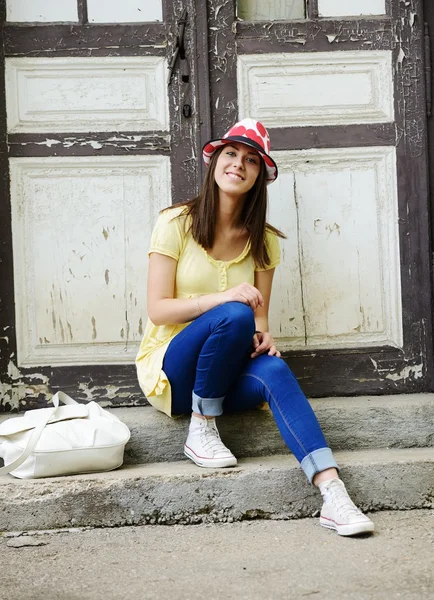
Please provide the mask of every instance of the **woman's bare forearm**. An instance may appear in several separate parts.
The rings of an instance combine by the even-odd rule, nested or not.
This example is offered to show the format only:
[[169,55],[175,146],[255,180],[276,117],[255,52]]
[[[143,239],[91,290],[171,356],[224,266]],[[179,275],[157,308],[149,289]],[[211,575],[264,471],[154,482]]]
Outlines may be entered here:
[[159,325],[180,324],[192,321],[204,313],[228,301],[225,297],[225,292],[202,295],[191,298],[182,299],[172,298],[165,298],[154,302],[154,306],[148,312],[149,317],[155,325]]
[[266,316],[260,316],[256,317],[255,315],[255,322],[256,330],[262,332],[268,332],[269,330],[268,317]]

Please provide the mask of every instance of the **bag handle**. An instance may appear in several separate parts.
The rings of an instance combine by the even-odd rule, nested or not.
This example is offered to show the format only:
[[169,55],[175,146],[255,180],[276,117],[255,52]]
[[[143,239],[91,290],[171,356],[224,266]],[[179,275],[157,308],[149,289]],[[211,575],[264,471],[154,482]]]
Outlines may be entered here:
[[44,409],[47,411],[45,417],[34,429],[30,437],[26,447],[21,455],[11,463],[0,468],[0,476],[5,475],[17,468],[27,459],[34,450],[41,436],[44,429],[52,417],[56,412],[59,406],[59,401],[69,405],[78,404],[76,401],[63,392],[57,392],[52,398],[52,400],[54,407],[50,409]]

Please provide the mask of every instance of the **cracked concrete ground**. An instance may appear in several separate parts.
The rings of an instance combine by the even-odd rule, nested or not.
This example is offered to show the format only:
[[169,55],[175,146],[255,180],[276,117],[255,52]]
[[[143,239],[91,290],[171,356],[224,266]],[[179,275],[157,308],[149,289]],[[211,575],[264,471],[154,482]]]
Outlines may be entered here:
[[434,510],[417,510],[402,512],[385,512],[372,515],[377,527],[375,536],[360,538],[343,538],[319,526],[317,518],[287,521],[260,521],[190,526],[150,526],[87,530],[65,530],[54,533],[39,532],[29,535],[5,534],[0,538],[1,568],[0,600],[121,600],[128,599],[191,600],[208,599],[265,600],[309,598],[340,600],[394,599],[423,600],[433,597],[434,579]]

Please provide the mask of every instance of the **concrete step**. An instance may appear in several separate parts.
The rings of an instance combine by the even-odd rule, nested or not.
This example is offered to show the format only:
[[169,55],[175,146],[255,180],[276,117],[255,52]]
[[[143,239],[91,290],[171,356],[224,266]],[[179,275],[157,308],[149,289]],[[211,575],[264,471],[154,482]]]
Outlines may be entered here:
[[[360,450],[372,448],[395,448],[434,447],[434,394],[409,394],[390,396],[374,396],[314,399],[310,400],[331,448],[335,450]],[[187,433],[189,417],[171,419],[149,406],[116,409],[111,410],[128,425],[132,434],[125,455],[125,464],[138,464],[182,460],[184,443]],[[219,417],[218,424],[222,439],[237,457],[258,457],[286,453],[287,449],[282,439],[269,410],[255,410]],[[15,415],[0,415],[0,422]]]
[[[331,448],[335,450],[359,450],[373,448],[405,448],[434,446],[434,394],[413,394],[409,395],[311,399],[311,402]],[[181,460],[189,421],[188,417],[172,419],[150,407],[114,409],[115,414],[131,428],[132,436],[126,450],[125,463],[130,464]],[[237,457],[265,456],[285,453],[287,450],[269,410],[256,410],[219,417],[218,424],[222,439]]]
[[[238,467],[230,469],[201,469],[189,461],[128,466],[113,472],[37,480],[18,480],[9,476],[0,478],[0,531],[21,531],[78,527],[106,527],[145,524],[185,524],[205,522],[228,522],[253,518],[287,519],[317,515],[322,501],[317,490],[308,484],[295,459],[289,455],[272,456],[241,459]],[[426,448],[402,449],[336,452],[336,457],[341,467],[341,474],[353,499],[365,512],[391,509],[434,508],[434,451]]]

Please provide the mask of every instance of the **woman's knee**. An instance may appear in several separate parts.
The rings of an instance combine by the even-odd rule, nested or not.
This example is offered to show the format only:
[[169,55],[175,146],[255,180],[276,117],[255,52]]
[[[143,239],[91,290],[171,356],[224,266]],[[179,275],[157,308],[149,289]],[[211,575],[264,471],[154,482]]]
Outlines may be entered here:
[[255,330],[255,326],[254,313],[251,307],[240,302],[229,302],[224,304],[220,307],[224,318],[224,322],[230,326],[231,330],[239,332],[243,332],[250,337],[253,337]]
[[275,356],[270,356],[267,354],[262,354],[251,361],[251,369],[253,373],[266,383],[278,382],[284,380],[293,382],[298,385],[296,378],[286,363],[283,359]]

